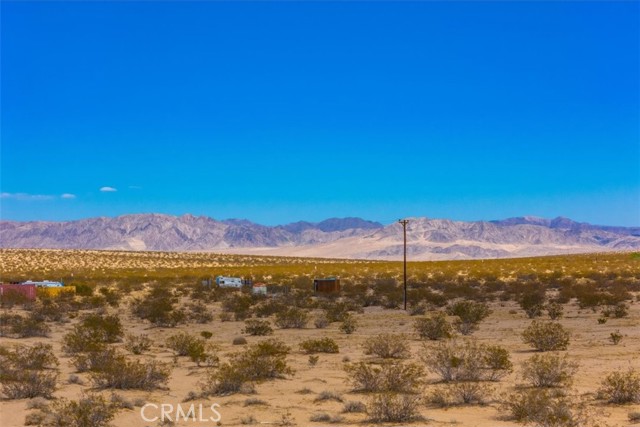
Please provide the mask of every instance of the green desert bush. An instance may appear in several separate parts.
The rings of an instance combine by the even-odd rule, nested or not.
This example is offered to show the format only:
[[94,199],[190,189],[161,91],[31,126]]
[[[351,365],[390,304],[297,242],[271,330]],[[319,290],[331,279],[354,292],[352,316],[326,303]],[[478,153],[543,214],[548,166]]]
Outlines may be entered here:
[[547,388],[554,387],[566,387],[570,386],[574,375],[577,371],[578,367],[577,363],[573,362],[568,359],[567,355],[561,356],[557,354],[537,354],[522,363],[522,367],[521,376],[530,386],[535,387]]
[[125,348],[133,354],[140,355],[150,350],[152,344],[152,340],[146,335],[138,335],[128,334],[125,338]]
[[447,307],[447,313],[452,316],[456,316],[460,319],[456,323],[456,327],[459,332],[464,335],[468,335],[472,333],[477,329],[480,322],[491,314],[491,311],[486,303],[467,300],[460,300]]
[[457,382],[453,383],[437,385],[427,396],[427,401],[432,404],[439,407],[445,407],[461,405],[485,405],[491,400],[494,389],[486,383],[478,382]]
[[503,396],[501,407],[503,411],[507,412],[508,416],[515,421],[536,427],[581,427],[600,426],[598,417],[588,411],[584,403],[579,401],[556,389],[531,388],[517,391]]
[[96,388],[101,389],[109,388],[122,389],[154,390],[163,386],[167,383],[171,372],[169,366],[152,360],[145,362],[129,359],[123,355],[117,354],[106,361],[100,370],[91,371],[90,376]]
[[385,334],[380,334],[366,339],[363,345],[365,355],[373,355],[385,359],[401,359],[410,357],[410,353],[407,336],[403,335]]
[[332,339],[328,337],[316,339],[309,339],[304,341],[300,343],[300,350],[307,354],[320,353],[339,353],[339,347],[337,343]]
[[605,377],[598,392],[599,397],[606,400],[610,403],[619,404],[636,403],[640,403],[640,374],[636,371],[631,369],[625,372],[617,371],[611,373]]
[[52,346],[48,344],[38,343],[30,347],[20,345],[10,349],[0,346],[0,392],[6,399],[18,399],[40,397],[51,398],[55,390],[58,376],[57,368],[58,361],[53,352]]
[[185,332],[181,332],[167,338],[166,346],[175,352],[177,356],[187,356],[200,367],[200,364],[206,362],[209,366],[217,363],[218,359],[216,352],[217,348],[208,343],[203,339],[189,334]]
[[146,320],[159,327],[173,327],[188,320],[185,311],[175,307],[178,302],[178,298],[175,293],[175,290],[167,288],[166,286],[154,286],[145,297],[135,298],[131,304],[131,308],[134,315],[143,320]]
[[553,302],[546,305],[546,310],[548,315],[551,320],[556,320],[560,319],[563,315],[564,311],[563,305],[559,303],[555,302]]
[[507,350],[499,346],[480,344],[473,340],[466,340],[462,342],[455,340],[441,342],[434,346],[424,346],[421,357],[428,370],[438,375],[443,382],[471,381],[497,381],[512,372],[512,364]]
[[60,426],[71,427],[109,427],[111,422],[115,417],[119,409],[118,404],[98,394],[89,394],[81,396],[78,400],[58,399],[51,404],[44,408],[40,409],[39,420],[38,425],[45,427],[56,427]]
[[610,341],[615,345],[619,344],[622,339],[623,339],[623,335],[621,334],[620,334],[619,330],[615,330],[617,331],[611,332],[609,337]]
[[293,374],[293,370],[288,365],[286,358],[291,349],[281,341],[273,338],[251,346],[244,352],[233,354],[228,362],[221,363],[218,368],[210,370],[205,379],[200,385],[204,394],[218,395],[235,393],[245,390],[252,390],[252,383],[278,378]]
[[249,319],[245,321],[245,327],[243,333],[254,336],[264,336],[273,334],[273,328],[268,320]]
[[344,333],[349,335],[353,333],[357,329],[358,325],[358,323],[354,316],[350,315],[347,315],[341,323],[339,329]]
[[451,325],[447,320],[445,314],[441,312],[437,312],[424,318],[419,318],[414,321],[414,329],[421,339],[436,340],[452,338],[453,334],[453,329]]
[[92,351],[104,344],[119,342],[123,335],[123,328],[118,316],[113,315],[107,316],[101,316],[96,314],[92,314],[85,317],[67,334],[63,338],[63,350],[69,354],[74,354],[83,352]]
[[525,330],[522,335],[523,341],[535,349],[542,352],[547,351],[566,350],[569,344],[570,334],[560,323],[554,322],[546,322],[534,320]]
[[387,362],[380,365],[370,364],[362,361],[352,364],[345,365],[345,370],[348,374],[347,383],[351,385],[355,391],[366,392],[383,392],[406,393],[415,393],[422,382],[424,371],[421,366],[415,363],[409,363]]
[[518,302],[520,306],[525,312],[529,318],[533,318],[541,316],[543,311],[546,299],[544,289],[536,289],[529,291],[522,294]]
[[3,313],[0,317],[0,326],[1,336],[4,336],[17,338],[40,337],[49,337],[50,328],[46,323],[31,313],[25,317],[17,314],[11,314]]
[[275,321],[276,326],[282,329],[292,329],[290,328],[300,329],[305,328],[308,322],[309,318],[308,312],[302,309],[295,307],[291,307],[277,313]]
[[369,409],[368,413],[370,421],[377,423],[407,423],[420,419],[419,408],[422,402],[420,396],[411,394],[402,394],[386,392],[387,393],[377,393],[372,396],[367,406]]

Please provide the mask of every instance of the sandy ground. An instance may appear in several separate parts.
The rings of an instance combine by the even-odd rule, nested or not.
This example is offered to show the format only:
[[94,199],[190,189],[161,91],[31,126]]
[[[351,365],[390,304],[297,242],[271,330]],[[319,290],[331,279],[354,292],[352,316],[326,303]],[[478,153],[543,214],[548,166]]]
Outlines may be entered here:
[[[411,338],[412,360],[416,360],[423,344],[412,331],[413,318],[400,310],[385,310],[376,307],[366,309],[364,314],[358,314],[359,327],[353,335],[346,335],[338,330],[338,323],[324,329],[309,328],[300,330],[275,330],[273,337],[282,339],[294,349],[288,360],[296,372],[293,377],[263,383],[256,386],[257,393],[250,395],[241,394],[197,400],[184,404],[185,409],[192,403],[205,405],[204,417],[216,415],[207,408],[217,402],[220,422],[181,421],[173,425],[199,427],[216,425],[231,426],[242,425],[242,419],[253,415],[257,425],[278,425],[284,417],[301,426],[319,426],[328,424],[310,422],[311,415],[320,411],[338,416],[344,404],[333,401],[313,402],[319,392],[328,391],[341,393],[345,401],[368,401],[366,394],[351,392],[345,381],[344,360],[357,361],[366,359],[360,344],[368,337],[382,332],[405,333]],[[629,318],[611,319],[604,325],[597,324],[598,313],[587,310],[579,311],[574,304],[565,307],[565,316],[560,322],[573,333],[568,355],[580,364],[574,385],[579,394],[594,394],[607,373],[632,367],[640,370],[640,303],[631,304]],[[495,385],[495,396],[514,390],[520,363],[534,353],[521,341],[520,334],[530,322],[513,302],[492,304],[493,314],[484,321],[474,335],[480,342],[502,345],[509,350],[516,369],[512,374]],[[244,347],[231,345],[233,337],[240,336],[243,322],[219,322],[217,315],[220,311],[220,304],[211,304],[217,318],[211,323],[203,325],[184,325],[172,329],[151,327],[132,318],[124,307],[119,310],[127,332],[148,334],[155,342],[150,355],[160,361],[174,363],[173,353],[161,347],[168,336],[180,330],[198,334],[202,331],[211,331],[214,335],[211,340],[221,345],[221,358]],[[502,418],[498,402],[494,399],[485,406],[464,406],[445,409],[423,406],[420,411],[425,420],[411,425],[487,427],[505,427],[518,425]],[[116,391],[131,401],[139,398],[149,403],[178,405],[192,391],[199,392],[198,382],[204,377],[205,368],[198,368],[186,358],[179,358],[173,369],[168,389],[151,392],[133,391]],[[61,337],[72,328],[73,322],[53,326],[51,337],[43,339],[2,339],[2,344],[46,342],[53,345],[60,359],[59,388],[55,397],[77,398],[82,392],[90,389],[90,381],[85,374],[80,374],[86,385],[68,384],[67,379],[74,371],[67,357],[61,354]],[[298,343],[304,339],[325,336],[333,337],[341,347],[339,354],[321,354],[317,366],[309,366],[308,356],[298,351]],[[8,427],[24,425],[28,400],[0,401],[1,426]],[[594,408],[601,414],[605,414],[610,426],[629,426],[628,412],[640,411],[640,405],[615,406],[593,402]],[[144,422],[139,408],[119,412],[114,422],[114,426],[158,426],[160,422]],[[344,414],[344,424],[369,425],[364,414]],[[625,336],[619,346],[612,345],[608,339],[610,333],[617,329]],[[256,398],[265,401],[265,405],[244,406],[247,398]],[[150,417],[160,414],[151,407],[146,414]],[[247,337],[249,344],[265,338]],[[312,391],[308,394],[298,393],[305,388]],[[424,392],[428,392],[434,385],[426,385]],[[437,378],[431,374],[428,379],[433,382]],[[517,308],[517,314],[509,313]]]

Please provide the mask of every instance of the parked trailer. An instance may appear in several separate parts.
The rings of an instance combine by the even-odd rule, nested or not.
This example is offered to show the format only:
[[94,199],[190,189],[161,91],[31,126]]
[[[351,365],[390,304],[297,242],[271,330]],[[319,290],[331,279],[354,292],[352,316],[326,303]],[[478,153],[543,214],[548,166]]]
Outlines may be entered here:
[[7,296],[12,293],[15,293],[23,295],[30,300],[35,300],[37,295],[36,286],[32,284],[31,285],[13,284],[0,284],[0,296],[2,297]]
[[244,284],[241,278],[233,277],[217,276],[216,279],[216,283],[219,287],[228,288],[241,288]]

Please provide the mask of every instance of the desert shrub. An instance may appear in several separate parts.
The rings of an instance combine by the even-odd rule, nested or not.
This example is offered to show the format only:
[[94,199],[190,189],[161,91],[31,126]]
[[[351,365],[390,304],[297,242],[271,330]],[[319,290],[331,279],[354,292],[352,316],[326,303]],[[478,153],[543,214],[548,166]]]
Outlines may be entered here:
[[338,393],[330,391],[324,391],[318,394],[314,400],[314,402],[330,401],[331,400],[341,403],[343,402],[343,396]]
[[189,321],[201,324],[205,324],[211,322],[213,319],[213,314],[207,306],[203,303],[198,301],[187,305],[188,310],[186,315]]
[[309,315],[305,310],[295,307],[291,307],[287,309],[276,314],[275,325],[282,329],[288,329],[293,328],[300,329],[305,328],[308,321]]
[[105,397],[97,394],[82,395],[77,401],[73,400],[61,399],[57,400],[45,409],[42,410],[42,422],[39,424],[45,427],[56,427],[60,426],[73,427],[108,427],[118,411],[119,407],[117,403],[106,399]]
[[412,316],[421,315],[425,315],[427,310],[427,304],[421,302],[421,303],[411,305],[409,310],[409,314]]
[[377,423],[384,422],[410,422],[420,418],[418,410],[421,404],[421,400],[420,396],[408,394],[386,393],[379,393],[372,396],[368,405],[370,421]]
[[324,316],[328,321],[330,323],[336,322],[340,322],[344,321],[349,314],[350,309],[354,308],[349,305],[345,302],[338,302],[324,305]]
[[547,304],[545,308],[550,319],[555,320],[556,320],[560,319],[563,315],[564,309],[562,305],[556,302],[552,302],[552,303]]
[[125,348],[132,353],[138,355],[142,354],[150,350],[152,344],[152,340],[146,335],[138,335],[128,334],[125,338]]
[[623,336],[624,335],[620,334],[619,330],[617,330],[611,333],[609,338],[611,342],[615,345],[616,345],[622,340]]
[[454,316],[458,316],[459,320],[456,323],[457,330],[464,335],[468,335],[478,329],[477,325],[485,318],[491,314],[491,311],[486,303],[465,300],[461,300],[447,307],[447,314]]
[[123,327],[118,317],[114,315],[106,316],[101,316],[94,313],[83,318],[79,324],[75,325],[73,329],[68,334],[63,337],[63,350],[69,354],[92,351],[104,344],[118,342],[121,338],[123,334]]
[[343,333],[348,334],[352,334],[357,329],[358,323],[354,316],[349,315],[344,318],[344,319],[341,323],[340,327],[339,328]]
[[213,333],[209,331],[201,331],[199,335],[206,339],[210,339],[213,335]]
[[347,382],[353,387],[355,391],[368,392],[386,392],[409,393],[415,393],[419,386],[422,382],[422,378],[424,373],[422,367],[414,363],[403,363],[389,362],[378,365],[370,364],[362,362],[345,365],[345,370],[348,375]]
[[122,294],[118,290],[105,287],[101,287],[98,291],[105,299],[110,306],[115,308],[119,306],[120,301],[122,297]]
[[328,327],[330,323],[326,315],[322,314],[316,317],[314,321],[314,326],[319,329],[322,329]]
[[347,413],[366,413],[367,409],[365,404],[361,402],[357,401],[348,401],[343,405],[343,409],[342,412]]
[[293,370],[288,366],[286,358],[291,349],[280,340],[270,339],[251,346],[244,352],[233,354],[228,362],[223,363],[217,368],[209,371],[205,380],[200,385],[205,394],[219,395],[239,392],[245,389],[251,389],[253,382],[277,378],[293,374]]
[[410,351],[406,336],[402,335],[385,334],[381,334],[376,336],[368,338],[363,345],[365,354],[370,355],[374,355],[385,359],[389,358],[398,359],[406,358],[410,357]]
[[632,423],[636,423],[640,422],[640,412],[634,411],[633,412],[629,412],[628,417],[629,422]]
[[554,322],[544,322],[534,320],[525,330],[522,335],[523,341],[538,351],[547,351],[566,350],[569,344],[570,334],[560,323]]
[[453,336],[453,329],[451,325],[447,320],[445,314],[441,312],[437,312],[427,317],[416,319],[414,323],[414,329],[422,339],[436,340],[450,338]]
[[254,336],[264,336],[273,334],[273,330],[269,321],[265,320],[249,319],[245,321],[245,327],[243,333]]
[[162,286],[154,286],[146,297],[134,299],[131,305],[133,314],[142,320],[146,320],[157,326],[164,327],[175,327],[176,325],[185,321],[187,316],[183,310],[175,309],[175,305],[178,301],[178,297],[176,296],[174,291]]
[[338,344],[332,339],[328,337],[317,339],[309,339],[304,341],[300,343],[300,350],[307,354],[318,353],[338,353],[339,349]]
[[311,354],[310,356],[309,354],[308,362],[311,367],[316,366],[319,360],[319,356],[317,355]]
[[240,321],[247,319],[251,316],[251,307],[253,303],[253,300],[251,295],[241,292],[233,292],[226,295],[222,302],[222,309],[226,312],[233,313],[235,320]]
[[47,298],[42,298],[30,307],[32,317],[36,320],[42,322],[47,321],[63,323],[67,320],[67,314],[71,311],[71,307],[63,301],[57,299]]
[[168,365],[153,361],[144,362],[127,359],[124,355],[116,354],[115,357],[110,358],[99,370],[90,372],[90,376],[95,386],[100,389],[108,388],[125,389],[154,390],[166,384],[170,375],[170,369]]
[[565,394],[554,390],[534,388],[517,391],[504,396],[501,405],[503,410],[507,412],[510,418],[516,421],[537,427],[584,427],[594,425],[595,418],[588,415],[581,404],[575,402]]
[[557,387],[570,386],[573,377],[578,367],[577,363],[569,361],[567,355],[561,356],[557,354],[537,354],[523,362],[521,375],[524,380],[534,387]]
[[425,364],[428,370],[438,375],[443,382],[470,381],[497,381],[511,372],[512,367],[507,350],[501,347],[480,344],[472,340],[460,342],[454,340],[442,342],[434,347],[424,347],[420,358]]
[[111,360],[118,356],[117,351],[115,348],[104,346],[106,345],[102,345],[97,347],[86,353],[78,353],[73,355],[71,360],[77,371],[77,372],[96,371],[101,371],[111,363]]
[[0,315],[0,326],[1,336],[8,336],[17,338],[38,337],[47,337],[50,331],[50,327],[40,319],[36,318],[32,312],[26,317],[19,315],[14,315],[5,313],[5,314]]
[[166,346],[175,352],[177,356],[187,356],[200,367],[200,363],[207,362],[209,365],[217,363],[218,359],[215,353],[216,348],[212,345],[208,345],[205,340],[189,334],[185,332],[180,332],[182,333],[175,334],[167,338]]
[[58,365],[58,361],[53,352],[52,346],[48,344],[38,343],[30,347],[20,345],[12,349],[0,347],[0,390],[7,399],[17,399],[38,397],[51,398],[56,388],[58,373],[55,369]]
[[612,306],[606,306],[601,312],[603,317],[623,318],[628,316],[628,305],[623,303],[619,303]]
[[344,422],[344,418],[342,416],[338,415],[333,416],[329,414],[324,412],[319,412],[321,413],[317,413],[313,414],[310,418],[310,421],[315,422],[323,422],[331,424],[341,424]]
[[525,312],[529,318],[533,318],[541,316],[543,311],[546,298],[545,295],[544,289],[536,289],[524,293],[520,298],[518,302],[520,306]]
[[635,403],[640,403],[640,374],[636,371],[632,369],[625,372],[615,371],[605,377],[598,392],[599,397],[606,400],[610,403],[618,404]]
[[445,407],[459,405],[466,405],[473,404],[484,405],[492,398],[493,388],[485,383],[479,382],[459,382],[443,385],[436,386],[427,396],[427,401],[432,404],[441,407]]

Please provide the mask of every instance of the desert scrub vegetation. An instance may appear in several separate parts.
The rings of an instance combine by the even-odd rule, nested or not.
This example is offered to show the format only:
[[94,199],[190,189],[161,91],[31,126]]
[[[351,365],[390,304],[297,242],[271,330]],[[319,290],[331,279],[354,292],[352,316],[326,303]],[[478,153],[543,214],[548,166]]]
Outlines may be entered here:
[[0,390],[3,396],[8,399],[16,399],[40,397],[50,399],[56,389],[58,374],[57,367],[59,363],[53,352],[52,345],[39,343],[31,347],[20,345],[13,348],[0,347]]
[[462,300],[454,303],[447,307],[447,313],[452,316],[457,316],[458,318],[455,324],[457,330],[464,335],[469,335],[478,329],[478,324],[484,319],[490,315],[491,311],[486,303],[467,300]]
[[610,403],[619,404],[640,403],[640,373],[633,369],[630,369],[624,372],[616,371],[611,373],[604,378],[598,391],[598,397],[605,400]]
[[249,391],[253,389],[253,383],[272,379],[281,378],[287,375],[293,375],[294,371],[289,367],[286,359],[291,349],[278,339],[269,339],[252,345],[245,351],[232,354],[227,362],[223,362],[216,368],[209,371],[204,379],[200,384],[203,393],[209,395],[220,395],[237,393],[243,391]]
[[352,364],[345,365],[345,370],[347,374],[347,382],[356,392],[382,392],[405,393],[416,393],[422,382],[424,371],[420,365],[410,362],[403,363],[399,362],[386,362],[379,365],[364,362],[360,361]]
[[340,331],[348,335],[352,334],[357,329],[358,325],[357,319],[349,313],[342,321],[339,327]]
[[560,387],[567,387],[571,385],[573,377],[578,370],[578,364],[569,360],[567,355],[561,356],[558,354],[536,354],[531,357],[522,363],[521,372],[521,376],[530,386],[543,388]]
[[505,411],[509,418],[517,422],[536,427],[591,427],[606,426],[607,424],[600,424],[599,416],[589,409],[584,401],[571,396],[559,389],[549,389],[533,388],[516,391],[502,397],[501,408]]
[[534,320],[522,333],[522,340],[538,351],[544,352],[549,351],[566,350],[569,344],[570,338],[570,334],[560,323],[554,322],[547,322]]
[[128,334],[125,338],[125,349],[136,355],[140,355],[150,350],[153,342],[149,336],[144,334],[140,335]]
[[155,286],[150,288],[146,296],[134,299],[131,303],[131,309],[133,314],[140,319],[146,320],[159,327],[173,327],[186,321],[187,316],[184,310],[175,307],[178,302],[178,297],[175,289],[164,286]]
[[59,399],[50,404],[45,405],[38,407],[36,412],[28,414],[25,421],[25,425],[36,425],[44,427],[57,427],[61,426],[70,427],[109,427],[111,422],[120,408],[117,403],[107,399],[103,396],[98,394],[86,394],[81,396],[78,400]]
[[250,319],[245,320],[245,326],[242,332],[245,334],[253,336],[265,336],[273,334],[273,328],[268,320]]
[[317,339],[308,339],[304,341],[299,344],[301,351],[306,354],[323,353],[339,353],[339,347],[337,343],[332,338],[326,337]]
[[27,317],[17,314],[4,313],[0,315],[0,336],[16,338],[43,337],[49,337],[50,327],[31,313],[26,316]]
[[476,381],[497,381],[512,372],[512,364],[507,350],[499,346],[481,344],[473,340],[450,340],[441,342],[433,346],[424,345],[420,357],[429,371],[439,376],[442,382]]
[[421,339],[436,340],[452,338],[454,334],[452,325],[447,321],[446,316],[443,312],[436,312],[424,318],[417,318],[414,322],[414,329]]
[[290,328],[300,329],[305,328],[309,320],[309,315],[307,311],[303,309],[296,307],[289,307],[277,313],[276,312],[275,321],[276,326],[282,329],[292,329]]
[[[99,389],[113,388],[118,389],[127,389],[152,390],[163,387],[168,381],[171,371],[169,365],[152,360],[144,362],[130,359],[116,351],[110,352],[102,354],[101,363],[93,365],[90,371],[90,377],[95,387]],[[102,353],[92,353],[89,357],[95,357]]]
[[199,338],[188,333],[184,332],[181,332],[167,337],[166,346],[174,351],[177,356],[188,356],[192,362],[196,363],[199,367],[202,363],[206,363],[208,366],[212,366],[218,363],[219,359],[217,355],[218,348],[216,346],[206,342],[203,338]]
[[363,345],[365,355],[373,355],[385,359],[402,359],[410,357],[410,351],[408,343],[408,339],[405,335],[381,334],[366,339]]
[[94,351],[99,350],[104,344],[119,342],[123,335],[123,327],[118,316],[114,315],[107,316],[103,316],[96,314],[90,314],[82,318],[79,323],[74,326],[72,330],[63,337],[63,351],[68,354],[73,355],[79,353]]
[[455,383],[441,384],[437,385],[427,394],[426,399],[428,403],[437,407],[446,407],[464,405],[486,405],[491,400],[495,389],[486,383],[480,382],[457,382]]
[[420,395],[385,392],[373,394],[370,398],[367,406],[368,410],[369,420],[375,423],[384,423],[391,422],[395,423],[410,422],[416,421],[421,419],[418,411],[422,401]]

